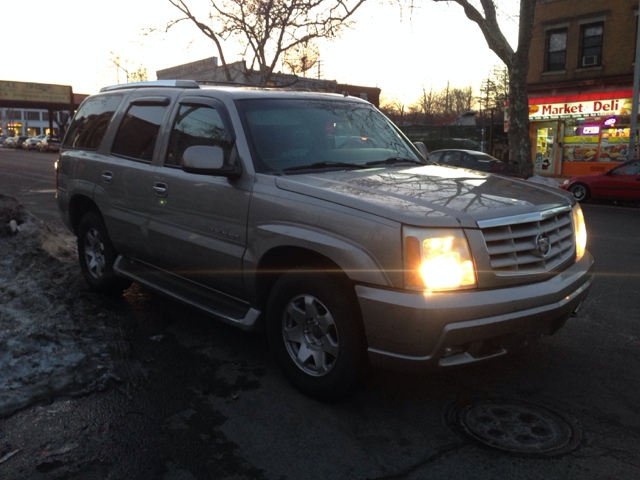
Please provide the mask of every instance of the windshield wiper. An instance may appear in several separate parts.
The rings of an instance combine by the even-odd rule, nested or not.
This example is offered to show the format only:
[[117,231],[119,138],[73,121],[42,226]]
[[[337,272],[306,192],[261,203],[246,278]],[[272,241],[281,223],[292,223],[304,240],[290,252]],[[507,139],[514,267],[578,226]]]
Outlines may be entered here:
[[323,161],[310,164],[283,168],[281,172],[286,172],[300,170],[320,169],[324,168],[343,167],[353,169],[360,169],[365,167],[361,164],[354,164],[341,162],[329,161]]
[[379,165],[391,165],[401,163],[411,163],[421,165],[426,165],[426,164],[417,160],[407,158],[397,157],[391,157],[385,160],[372,161],[364,163],[368,166]]

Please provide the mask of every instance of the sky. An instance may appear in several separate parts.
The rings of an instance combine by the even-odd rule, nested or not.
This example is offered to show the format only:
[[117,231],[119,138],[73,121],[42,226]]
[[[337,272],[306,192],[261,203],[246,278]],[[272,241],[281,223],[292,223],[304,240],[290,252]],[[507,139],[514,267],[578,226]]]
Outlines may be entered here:
[[[142,36],[143,29],[151,27],[162,28],[168,19],[177,18],[180,12],[166,0],[111,0],[107,2],[91,0],[30,0],[28,10],[39,14],[22,14],[3,20],[1,29],[5,46],[10,45],[15,56],[11,62],[6,55],[0,66],[0,80],[72,85],[74,93],[95,94],[101,87],[118,83],[115,70],[111,65],[112,52],[134,67],[141,65],[147,68],[150,79],[155,79],[155,71],[217,55],[214,43],[190,23],[182,22],[166,33]],[[488,47],[477,25],[466,18],[461,7],[456,4],[438,3],[416,0],[417,8],[411,9],[382,3],[383,0],[371,0],[359,9],[355,17],[356,25],[332,42],[319,41],[323,77],[343,83],[379,87],[386,96],[396,96],[407,104],[413,103],[419,96],[423,85],[439,90],[448,84],[460,87],[471,85],[476,89],[499,59]],[[229,41],[223,46],[227,63],[241,59],[242,47]],[[506,37],[515,45],[517,22],[505,17],[501,24]],[[517,8],[518,0],[502,0],[503,8]],[[189,5],[206,7],[208,0],[190,0]],[[8,4],[9,0],[0,0],[0,4]]]

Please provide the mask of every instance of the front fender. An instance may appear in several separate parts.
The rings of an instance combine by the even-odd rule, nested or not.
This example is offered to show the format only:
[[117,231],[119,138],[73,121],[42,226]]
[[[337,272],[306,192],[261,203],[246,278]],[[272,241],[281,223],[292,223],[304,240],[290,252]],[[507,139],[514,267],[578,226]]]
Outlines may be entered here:
[[360,246],[355,244],[347,239],[308,227],[304,227],[283,223],[262,224],[254,229],[255,237],[247,251],[244,258],[245,274],[255,279],[255,272],[260,259],[272,249],[282,247],[291,247],[309,250],[327,258],[340,267],[350,279],[356,282],[391,287],[392,283],[384,270],[372,254]]

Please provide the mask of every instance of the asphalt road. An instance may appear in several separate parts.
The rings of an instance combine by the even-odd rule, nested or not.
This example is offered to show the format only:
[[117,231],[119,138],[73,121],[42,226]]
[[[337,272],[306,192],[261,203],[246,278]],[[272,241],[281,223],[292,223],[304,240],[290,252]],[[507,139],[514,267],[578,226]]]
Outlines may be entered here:
[[[0,479],[205,479],[212,478],[321,479],[640,479],[640,326],[640,207],[586,203],[584,210],[589,233],[588,248],[596,259],[597,279],[579,313],[558,333],[497,361],[439,373],[414,374],[379,371],[349,398],[327,405],[304,397],[288,385],[272,361],[263,335],[250,335],[213,321],[165,298],[132,287],[121,300],[96,297],[96,314],[107,309],[120,314],[122,338],[117,342],[122,364],[122,378],[105,391],[76,399],[52,399],[50,404],[33,406],[0,421]],[[53,155],[0,150],[0,193],[13,195],[43,220],[60,226],[50,192]],[[501,428],[486,428],[487,438],[495,439],[493,448],[460,432],[498,424]],[[509,438],[540,446],[523,453],[508,451]],[[2,452],[20,450],[4,462]]]

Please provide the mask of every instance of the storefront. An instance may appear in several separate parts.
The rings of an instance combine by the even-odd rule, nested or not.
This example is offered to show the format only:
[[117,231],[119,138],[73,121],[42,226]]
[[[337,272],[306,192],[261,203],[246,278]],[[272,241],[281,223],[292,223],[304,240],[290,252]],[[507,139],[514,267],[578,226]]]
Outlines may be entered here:
[[532,146],[532,156],[535,173],[553,176],[560,175],[567,176],[600,173],[619,164],[627,159],[630,130],[630,116],[632,104],[632,90],[538,98],[529,98],[530,135]]

